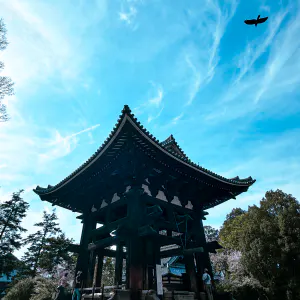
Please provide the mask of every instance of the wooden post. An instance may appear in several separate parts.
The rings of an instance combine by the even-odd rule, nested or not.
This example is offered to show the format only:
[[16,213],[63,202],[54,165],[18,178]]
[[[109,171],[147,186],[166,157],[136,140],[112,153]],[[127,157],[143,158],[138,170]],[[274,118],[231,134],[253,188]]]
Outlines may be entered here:
[[[195,257],[197,269],[198,285],[199,291],[203,291],[202,276],[205,268],[207,268],[213,280],[212,273],[212,268],[209,254],[204,248],[204,252],[202,254],[201,252],[195,253]],[[203,214],[201,213],[195,213],[193,216],[193,234],[195,235],[196,241],[197,246],[202,247],[206,246],[206,239],[201,215]]]
[[102,251],[98,251],[98,261],[97,268],[96,273],[97,271],[96,280],[96,287],[101,287],[102,275],[103,265],[103,261],[104,257]]
[[123,260],[123,243],[119,242],[117,246],[116,253],[115,271],[115,275],[114,284],[118,286],[119,284],[120,286],[122,282],[122,278]]
[[88,287],[91,287],[93,284],[94,273],[95,267],[96,256],[93,250],[90,251],[90,256],[88,269],[87,284]]
[[143,239],[138,236],[138,228],[140,227],[145,215],[145,203],[140,199],[144,191],[141,187],[134,186],[126,195],[129,200],[128,203],[128,212],[129,222],[128,226],[131,233],[128,237],[127,244],[128,260],[127,258],[128,270],[128,286],[131,291],[131,296],[133,300],[137,300],[139,296],[139,290],[143,290],[144,274],[144,267],[143,263],[144,257],[144,246]]
[[97,254],[96,256],[95,265],[93,273],[93,286],[96,286],[97,275],[98,265],[99,258]]
[[87,283],[88,273],[89,256],[88,249],[88,244],[90,241],[90,232],[94,229],[96,229],[96,221],[88,215],[85,215],[82,222],[83,222],[82,232],[81,237],[80,244],[80,248],[79,255],[77,260],[75,272],[75,277],[76,275],[78,270],[82,271],[82,275],[83,287],[85,287]]
[[185,254],[184,257],[186,272],[189,277],[190,281],[190,287],[192,292],[198,293],[198,286],[196,272],[195,273],[194,255],[192,254]]

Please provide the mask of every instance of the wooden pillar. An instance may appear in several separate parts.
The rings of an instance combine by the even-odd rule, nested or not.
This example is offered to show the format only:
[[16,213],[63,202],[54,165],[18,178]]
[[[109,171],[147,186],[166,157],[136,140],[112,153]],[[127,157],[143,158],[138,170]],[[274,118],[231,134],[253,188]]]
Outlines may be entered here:
[[91,250],[90,253],[89,263],[88,268],[87,285],[88,287],[92,287],[93,283],[94,273],[95,268],[95,264],[96,258],[95,251]]
[[[212,279],[213,279],[212,268],[209,253],[205,250],[205,252],[201,253],[195,253],[195,257],[197,270],[197,274],[199,286],[199,290],[203,290],[202,277],[205,268],[207,268]],[[197,247],[204,247],[204,250],[206,244],[206,240],[203,223],[202,220],[202,213],[198,213],[193,215],[194,220],[193,221],[193,233],[195,237]]]
[[194,259],[194,255],[192,254],[185,254],[184,257],[186,272],[190,280],[190,288],[192,292],[198,293],[198,282],[195,269]]
[[138,291],[143,289],[143,274],[144,276],[143,267],[143,255],[144,249],[143,244],[141,238],[137,237],[131,237],[129,240],[129,251],[128,255],[129,269],[129,288],[133,291],[134,295]]
[[[155,270],[154,275],[155,273],[155,285],[154,290],[158,291],[157,290],[157,280],[156,265],[161,265],[160,249],[160,245],[154,237],[153,242],[153,248],[154,262]],[[161,279],[162,281],[162,278]]]
[[129,261],[128,248],[129,244],[127,241],[127,243],[126,247],[127,245],[126,260],[126,289],[129,289]]
[[101,250],[97,252],[98,258],[98,262],[96,272],[96,287],[101,287],[102,285],[102,276],[103,266],[103,262],[104,256],[102,251]]
[[152,239],[148,239],[146,240],[145,241],[145,276],[145,284],[144,288],[148,290],[150,289],[154,289],[155,287],[155,265],[153,253],[153,241]]
[[123,260],[123,243],[119,242],[117,245],[116,254],[115,271],[115,275],[114,284],[117,285],[121,285],[122,283],[122,278]]
[[145,192],[141,187],[136,186],[131,188],[131,190],[125,195],[128,199],[128,213],[129,221],[128,226],[130,233],[128,237],[127,244],[127,250],[128,254],[127,259],[128,273],[128,286],[131,291],[131,298],[135,300],[139,298],[139,291],[143,290],[144,280],[144,266],[143,262],[144,258],[144,245],[143,240],[138,234],[138,229],[141,225],[145,215],[145,204],[141,199],[141,195]]
[[90,241],[90,232],[94,229],[96,229],[96,221],[88,215],[85,215],[82,222],[83,224],[81,237],[80,244],[80,249],[76,265],[76,271],[75,273],[76,275],[78,270],[82,271],[83,285],[83,287],[86,287],[87,283],[88,274],[89,256],[88,245]]

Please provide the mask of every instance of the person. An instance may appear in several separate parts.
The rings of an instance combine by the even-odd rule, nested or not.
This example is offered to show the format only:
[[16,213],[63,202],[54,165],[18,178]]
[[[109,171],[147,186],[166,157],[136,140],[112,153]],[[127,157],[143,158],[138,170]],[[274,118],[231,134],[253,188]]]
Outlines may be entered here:
[[57,292],[54,299],[57,300],[63,300],[65,299],[64,288],[64,287],[60,285],[60,286],[57,287]]
[[208,269],[206,269],[208,268],[204,269],[204,273],[202,277],[203,282],[204,286],[204,291],[206,292],[208,300],[213,300],[212,288],[211,277],[208,273]]
[[67,288],[69,284],[68,283],[68,272],[65,272],[60,281],[60,286],[65,287],[63,288]]
[[64,272],[64,273],[59,282],[59,286],[57,288],[57,292],[55,298],[55,300],[64,300],[66,295],[65,290],[68,286],[68,272]]
[[72,297],[72,300],[80,300],[81,298],[80,290],[79,290],[81,286],[82,275],[82,271],[78,271],[75,279],[74,289]]

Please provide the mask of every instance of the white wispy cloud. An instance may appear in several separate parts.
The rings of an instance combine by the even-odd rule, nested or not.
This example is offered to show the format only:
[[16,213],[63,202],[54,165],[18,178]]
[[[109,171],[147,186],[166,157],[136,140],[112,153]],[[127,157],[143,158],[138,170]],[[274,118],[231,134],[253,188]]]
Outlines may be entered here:
[[45,149],[49,148],[49,150],[48,150],[44,153],[39,154],[39,159],[41,163],[44,163],[45,161],[54,160],[61,157],[65,156],[71,153],[76,147],[78,143],[78,136],[84,133],[89,132],[95,129],[101,125],[97,124],[95,125],[75,133],[71,134],[67,136],[63,137],[58,130],[55,130],[54,134],[54,138],[51,139],[45,143]]
[[219,49],[222,38],[224,36],[226,28],[228,24],[234,15],[238,4],[238,2],[234,0],[222,5],[218,0],[205,0],[202,9],[197,18],[198,28],[196,41],[201,43],[201,47],[199,49],[199,45],[192,47],[192,56],[190,55],[191,49],[190,45],[186,51],[189,55],[185,55],[185,61],[192,74],[192,78],[190,83],[188,99],[185,105],[190,105],[192,104],[200,89],[211,82],[214,77],[216,68],[220,60],[219,53]]
[[158,118],[159,118],[164,109],[164,105],[163,101],[164,93],[162,86],[159,84],[157,84],[152,81],[150,81],[150,83],[152,87],[148,92],[147,100],[145,102],[138,106],[133,109],[134,114],[139,115],[146,113],[148,114],[147,121],[149,123]]
[[[99,2],[98,13],[98,17],[93,9],[91,14],[84,14],[79,5],[74,5],[72,13],[67,14],[69,8],[62,5],[59,7],[46,2],[24,1],[13,0],[9,1],[0,0],[1,6],[1,15],[5,20],[8,31],[9,46],[3,54],[3,60],[5,64],[4,74],[11,76],[19,89],[30,83],[32,87],[42,81],[46,80],[51,76],[59,77],[67,87],[70,81],[78,80],[83,67],[90,57],[91,47],[87,48],[83,51],[82,38],[86,30],[91,24],[95,24],[101,20],[106,11],[106,1]],[[77,31],[77,35],[71,34],[71,29]],[[68,25],[72,23],[72,28]],[[61,12],[65,10],[65,14]]]
[[173,125],[176,125],[179,121],[184,115],[184,113],[181,113],[181,114],[173,118],[171,122]]
[[189,95],[189,99],[186,105],[188,105],[192,104],[192,103],[200,88],[201,82],[201,75],[200,71],[198,71],[196,67],[191,61],[189,57],[186,57],[186,61],[189,67],[192,71],[193,75],[193,79],[190,88]]
[[[277,83],[281,82],[281,89],[282,87],[282,83],[288,79],[287,85],[289,86],[298,82],[299,82],[299,72],[296,71],[300,65],[300,59],[293,61],[295,71],[291,73],[291,70],[284,70],[288,62],[291,63],[291,57],[299,57],[300,41],[296,36],[300,37],[300,14],[297,14],[289,23],[287,26],[288,29],[283,31],[279,33],[270,52],[270,56],[265,69],[264,76],[259,89],[254,99],[255,103],[259,101],[265,92],[267,92],[275,81]],[[284,76],[282,76],[282,72],[284,72]],[[296,82],[293,81],[296,79]],[[280,78],[278,81],[278,77]]]
[[248,72],[252,68],[254,64],[261,55],[266,51],[273,41],[280,27],[288,12],[288,10],[280,12],[276,15],[270,18],[268,25],[267,34],[261,38],[252,42],[248,43],[247,48],[246,46],[246,51],[241,53],[238,60],[237,66],[240,70],[239,74],[235,80],[234,85],[238,84],[240,81]]
[[133,21],[137,13],[137,9],[134,7],[132,5],[129,9],[129,10],[127,13],[123,12],[119,12],[119,16],[120,20],[124,22],[128,25],[132,24]]
[[[300,80],[299,70],[300,64],[300,5],[282,10],[272,17],[264,35],[247,44],[246,48],[240,53],[238,63],[240,71],[233,80],[233,83],[221,94],[219,102],[215,103],[214,108],[211,113],[208,113],[204,119],[218,123],[225,121],[230,121],[254,114],[264,111],[271,115],[274,114],[287,114],[300,108],[295,97],[288,97],[288,101],[282,101],[282,97],[286,97],[299,86]],[[265,63],[259,66],[254,66],[255,62],[262,56],[267,54],[268,56]]]
[[154,105],[152,106],[160,107],[162,103],[163,95],[163,91],[161,87],[157,87],[157,95],[152,98],[148,100],[149,105]]

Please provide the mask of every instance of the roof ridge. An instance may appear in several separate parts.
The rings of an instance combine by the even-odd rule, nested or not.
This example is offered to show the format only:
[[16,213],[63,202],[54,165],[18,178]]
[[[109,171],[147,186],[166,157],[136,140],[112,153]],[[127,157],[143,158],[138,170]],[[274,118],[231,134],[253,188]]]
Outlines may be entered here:
[[166,141],[161,142],[152,135],[137,119],[132,112],[128,105],[124,105],[122,112],[119,117],[115,125],[111,131],[109,135],[102,144],[93,155],[74,171],[69,175],[57,184],[53,186],[50,185],[46,188],[42,188],[38,186],[33,191],[37,193],[46,193],[57,188],[71,178],[90,163],[104,148],[107,145],[111,138],[117,131],[123,120],[126,115],[137,125],[140,130],[158,146],[166,150],[175,157],[186,163],[191,166],[216,178],[224,181],[229,183],[245,185],[251,185],[256,181],[250,177],[243,179],[228,179],[194,163],[185,155],[181,148],[177,143],[173,135],[172,134],[169,136],[176,145],[185,156],[180,155],[174,151],[170,149],[166,149],[164,145]]

